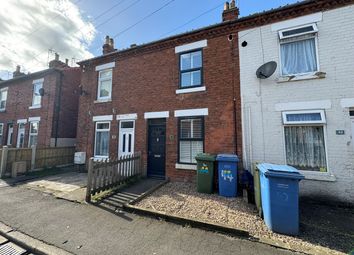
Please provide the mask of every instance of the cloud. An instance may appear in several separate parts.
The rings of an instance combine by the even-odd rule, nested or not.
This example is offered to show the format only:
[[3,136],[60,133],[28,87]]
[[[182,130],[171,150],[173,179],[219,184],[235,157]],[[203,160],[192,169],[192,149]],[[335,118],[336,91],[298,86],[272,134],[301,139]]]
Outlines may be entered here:
[[[95,37],[96,31],[92,23],[84,19],[78,7],[69,0],[8,0],[1,0],[2,10],[0,14],[0,75],[7,71],[12,72],[16,65],[21,65],[23,70],[32,72],[47,68],[47,62],[53,58],[53,52],[59,53],[61,59],[73,59],[80,60],[94,56],[87,49]],[[54,50],[48,55],[49,49]]]

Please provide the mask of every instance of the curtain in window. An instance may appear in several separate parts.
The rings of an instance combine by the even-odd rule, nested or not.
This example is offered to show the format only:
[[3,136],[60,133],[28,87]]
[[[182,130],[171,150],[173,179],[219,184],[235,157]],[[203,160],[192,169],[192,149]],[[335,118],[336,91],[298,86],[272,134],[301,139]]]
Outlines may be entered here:
[[320,171],[321,168],[326,168],[326,161],[323,126],[292,126],[290,127],[285,127],[285,134],[286,152],[287,164],[297,167],[304,170],[309,170]]
[[108,156],[109,148],[109,131],[99,131],[101,132],[96,132],[96,146],[95,151],[96,156]]
[[312,72],[317,71],[317,66],[316,51],[315,38],[313,38],[304,40],[281,44],[281,52],[282,74],[287,75],[304,73],[308,73]]

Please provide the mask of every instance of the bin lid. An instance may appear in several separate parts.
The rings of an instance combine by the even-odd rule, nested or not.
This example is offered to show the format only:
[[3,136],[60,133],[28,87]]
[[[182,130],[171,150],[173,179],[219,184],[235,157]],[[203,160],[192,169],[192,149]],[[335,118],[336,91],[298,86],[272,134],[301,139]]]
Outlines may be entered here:
[[305,177],[301,174],[300,174],[299,170],[291,166],[285,165],[280,165],[265,163],[261,163],[263,164],[258,164],[257,167],[261,173],[262,172],[265,176],[277,177],[297,179],[302,179]]
[[216,160],[221,161],[236,162],[240,161],[239,160],[238,156],[234,154],[218,154],[216,158]]
[[216,157],[216,155],[205,153],[199,153],[195,158],[196,160],[207,161],[215,161]]

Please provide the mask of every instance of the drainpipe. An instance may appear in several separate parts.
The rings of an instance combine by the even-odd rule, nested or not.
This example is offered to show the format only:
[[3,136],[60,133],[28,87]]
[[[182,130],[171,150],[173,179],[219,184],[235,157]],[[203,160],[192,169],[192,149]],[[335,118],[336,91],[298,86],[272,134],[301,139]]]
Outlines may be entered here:
[[59,71],[59,79],[57,80],[58,92],[58,100],[55,107],[56,114],[56,118],[55,135],[55,147],[57,147],[58,132],[59,126],[60,113],[61,103],[61,95],[63,79],[63,75],[62,71]]
[[238,150],[237,143],[238,142],[237,135],[237,106],[236,93],[236,89],[235,72],[239,73],[236,67],[234,48],[234,42],[235,38],[233,38],[233,35],[229,35],[230,46],[231,50],[232,68],[232,84],[233,106],[233,111],[234,131],[234,146],[235,154],[238,154]]

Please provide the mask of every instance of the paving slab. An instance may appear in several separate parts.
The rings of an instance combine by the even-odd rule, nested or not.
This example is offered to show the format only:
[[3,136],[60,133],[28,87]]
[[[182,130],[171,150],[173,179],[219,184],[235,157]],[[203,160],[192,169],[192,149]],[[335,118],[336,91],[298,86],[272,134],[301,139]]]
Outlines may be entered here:
[[0,245],[5,243],[9,240],[7,239],[2,236],[0,236]]
[[86,190],[85,188],[87,184],[87,173],[69,172],[70,173],[65,173],[41,178],[29,181],[22,185],[27,188],[32,189],[51,194],[59,198],[66,199],[72,201],[83,202],[85,197]]

